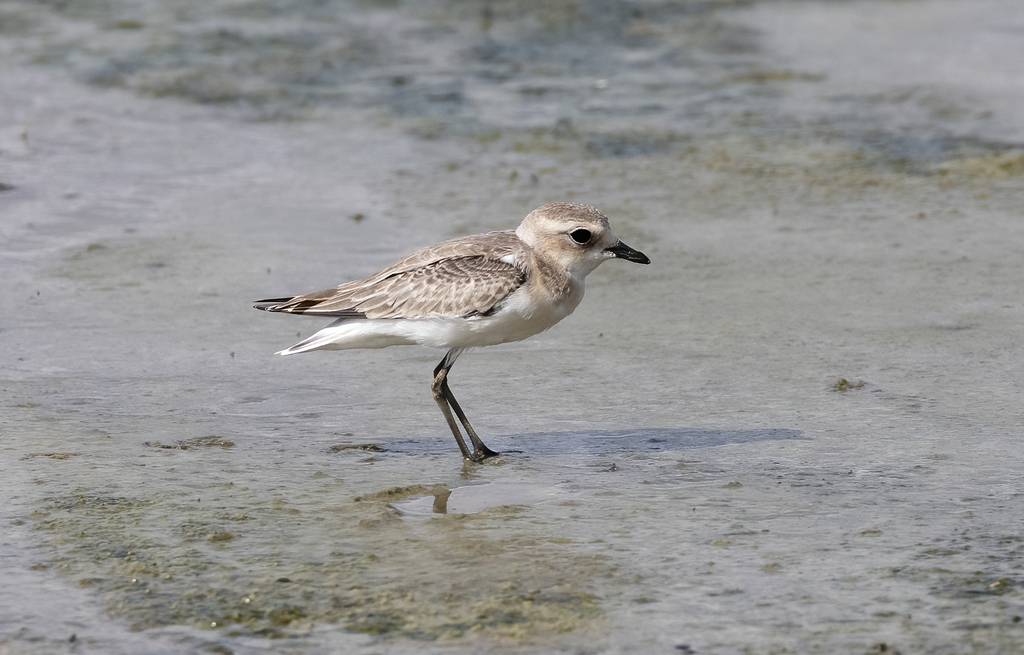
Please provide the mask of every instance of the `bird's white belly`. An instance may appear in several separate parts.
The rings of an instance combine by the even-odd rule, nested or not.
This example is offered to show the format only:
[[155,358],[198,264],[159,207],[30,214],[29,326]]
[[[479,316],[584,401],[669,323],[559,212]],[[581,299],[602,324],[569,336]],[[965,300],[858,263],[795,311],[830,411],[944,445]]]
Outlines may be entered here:
[[318,349],[382,348],[391,346],[416,344],[441,348],[463,348],[480,347],[521,340],[548,329],[573,312],[582,297],[582,292],[556,302],[532,298],[523,288],[509,297],[499,310],[490,316],[458,317],[436,317],[420,319],[353,319],[338,322],[321,330],[308,339],[281,353],[290,354]]
[[435,318],[407,321],[398,321],[394,328],[395,332],[418,344],[442,348],[464,348],[488,346],[525,339],[548,329],[570,314],[579,302],[538,302],[525,293],[517,292],[508,298],[499,311],[489,316],[479,316],[468,318]]

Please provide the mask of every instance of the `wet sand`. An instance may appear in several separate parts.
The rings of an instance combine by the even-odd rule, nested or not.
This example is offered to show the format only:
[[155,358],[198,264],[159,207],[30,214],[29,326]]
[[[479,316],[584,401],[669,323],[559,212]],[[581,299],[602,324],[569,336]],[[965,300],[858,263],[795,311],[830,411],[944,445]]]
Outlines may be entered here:
[[[0,206],[0,266],[4,312],[0,322],[1,653],[135,652],[1022,653],[1021,408],[1024,159],[1019,36],[1024,16],[1014,2],[918,2],[547,4],[520,11],[505,3],[445,5],[234,3],[70,3],[59,10],[13,1],[0,16]],[[326,322],[253,312],[251,299],[318,290],[371,272],[420,246],[456,235],[513,227],[534,207],[557,199],[600,206],[623,241],[651,255],[649,268],[609,262],[588,278],[588,295],[573,317],[529,341],[469,352],[452,372],[451,385],[487,444],[507,454],[481,465],[464,464],[427,387],[441,352],[415,348],[272,356]]]

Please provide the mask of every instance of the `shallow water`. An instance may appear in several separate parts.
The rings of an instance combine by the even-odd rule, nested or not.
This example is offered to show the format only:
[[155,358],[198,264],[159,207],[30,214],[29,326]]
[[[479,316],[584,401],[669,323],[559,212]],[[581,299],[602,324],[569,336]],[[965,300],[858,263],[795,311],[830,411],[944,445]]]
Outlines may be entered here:
[[[0,184],[0,268],[5,311],[0,321],[1,653],[140,652],[1024,653],[1021,347],[1024,284],[1022,10],[1017,2],[912,2],[384,3],[5,3],[0,9]],[[567,199],[599,205],[624,241],[652,256],[649,268],[611,261],[591,276],[586,301],[564,324],[525,342],[466,353],[452,372],[452,387],[488,445],[507,454],[480,465],[464,465],[427,388],[440,352],[410,348],[272,357],[325,322],[253,312],[249,300],[320,289],[371,272],[415,248],[454,235],[512,227],[539,203]]]

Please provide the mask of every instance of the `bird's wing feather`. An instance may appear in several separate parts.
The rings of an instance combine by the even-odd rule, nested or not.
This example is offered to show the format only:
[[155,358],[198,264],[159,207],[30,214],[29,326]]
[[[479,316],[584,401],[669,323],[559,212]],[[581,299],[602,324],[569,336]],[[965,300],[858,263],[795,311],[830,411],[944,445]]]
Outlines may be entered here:
[[370,318],[424,318],[437,316],[464,317],[489,314],[526,281],[526,273],[513,265],[481,255],[443,260],[389,277],[380,284],[360,289],[353,294],[354,308]]
[[[522,245],[512,232],[502,232],[447,241],[419,251],[364,279],[347,283],[331,289],[292,298],[277,304],[257,304],[258,308],[272,311],[336,317],[381,319],[398,318],[467,317],[490,314],[499,304],[526,281],[526,274],[523,269],[507,261],[516,261]],[[486,248],[481,248],[479,236],[490,237]]]

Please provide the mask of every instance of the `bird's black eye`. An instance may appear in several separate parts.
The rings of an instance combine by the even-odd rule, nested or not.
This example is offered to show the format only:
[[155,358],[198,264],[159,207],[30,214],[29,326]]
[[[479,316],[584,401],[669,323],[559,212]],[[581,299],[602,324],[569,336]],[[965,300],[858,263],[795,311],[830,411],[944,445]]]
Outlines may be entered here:
[[583,245],[587,244],[591,240],[592,236],[591,231],[584,229],[576,229],[569,233],[570,237],[578,244]]

